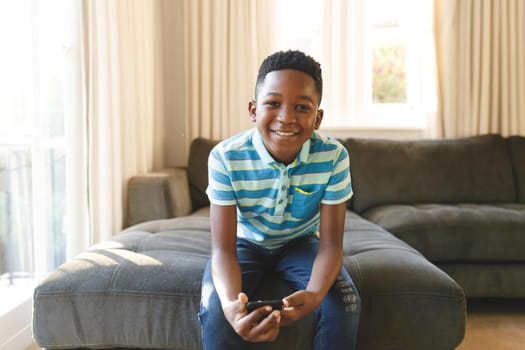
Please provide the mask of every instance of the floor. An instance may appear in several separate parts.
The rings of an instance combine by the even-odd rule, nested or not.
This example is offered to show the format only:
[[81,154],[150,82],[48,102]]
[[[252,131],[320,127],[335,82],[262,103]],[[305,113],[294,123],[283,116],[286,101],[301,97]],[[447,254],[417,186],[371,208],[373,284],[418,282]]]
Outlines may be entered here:
[[525,349],[525,300],[469,300],[467,308],[467,321],[466,332],[464,340],[456,350],[521,350]]
[[[466,333],[464,340],[456,350],[521,350],[525,349],[525,300],[468,300]],[[38,350],[41,348],[33,346],[25,350]]]

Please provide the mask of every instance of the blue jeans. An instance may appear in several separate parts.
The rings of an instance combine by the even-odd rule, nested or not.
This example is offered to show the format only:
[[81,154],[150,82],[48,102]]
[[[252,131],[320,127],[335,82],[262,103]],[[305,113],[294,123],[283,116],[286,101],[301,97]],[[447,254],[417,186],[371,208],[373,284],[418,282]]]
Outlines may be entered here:
[[[244,239],[238,238],[237,243],[237,253],[242,273],[242,281],[243,291],[251,298],[264,274],[270,272],[289,282],[295,290],[304,290],[308,284],[314,260],[317,254],[319,243],[318,237],[312,236],[306,236],[292,241],[282,248],[275,251],[270,251]],[[336,281],[327,294],[320,307],[314,311],[315,329],[313,348],[317,350],[354,349],[356,343],[361,301],[351,278],[346,270],[342,268]],[[219,349],[225,350],[244,349],[245,342],[235,332],[225,317],[217,294],[212,279],[210,262],[208,262],[203,278],[201,304],[199,318],[201,323],[203,345],[205,350]]]

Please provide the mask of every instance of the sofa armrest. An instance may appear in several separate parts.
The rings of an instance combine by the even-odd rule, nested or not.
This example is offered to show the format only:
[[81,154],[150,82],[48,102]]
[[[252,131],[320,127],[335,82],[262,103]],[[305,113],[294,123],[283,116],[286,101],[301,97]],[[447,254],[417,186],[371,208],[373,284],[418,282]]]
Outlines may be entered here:
[[170,168],[147,174],[134,176],[131,178],[128,184],[126,227],[150,220],[164,219],[188,215],[192,212],[192,206],[187,176],[187,172],[185,168]]

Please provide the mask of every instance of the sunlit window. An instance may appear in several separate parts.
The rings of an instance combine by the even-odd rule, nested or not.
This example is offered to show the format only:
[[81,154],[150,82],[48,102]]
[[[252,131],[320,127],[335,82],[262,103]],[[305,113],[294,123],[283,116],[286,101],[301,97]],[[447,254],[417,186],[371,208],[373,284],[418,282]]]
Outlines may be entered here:
[[285,0],[283,1],[276,1],[275,9],[276,9],[276,23],[278,27],[276,40],[280,49],[299,49],[307,53],[320,60],[322,47],[323,4],[323,0],[308,0],[304,1],[300,0]]
[[326,110],[323,125],[350,127],[398,127],[421,128],[426,123],[427,112],[435,110],[435,88],[432,25],[432,0],[354,0],[350,1],[334,0],[283,0],[276,3],[279,49],[301,49],[318,59],[322,63],[325,88],[322,107]]
[[14,1],[0,1],[0,46],[3,50],[0,59],[0,289],[37,276],[51,270],[64,261],[66,245],[63,227],[65,214],[65,149],[63,87],[64,75],[64,4],[64,0],[50,0],[44,1],[18,0]]

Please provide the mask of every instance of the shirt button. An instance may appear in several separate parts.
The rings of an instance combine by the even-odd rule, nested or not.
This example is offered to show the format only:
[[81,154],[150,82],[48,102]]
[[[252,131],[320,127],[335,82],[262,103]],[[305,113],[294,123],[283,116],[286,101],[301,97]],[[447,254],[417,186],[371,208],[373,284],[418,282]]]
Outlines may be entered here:
[[282,186],[281,189],[282,191],[286,190],[286,186]]
[[281,200],[278,201],[278,204],[282,204],[283,202],[282,198]]

